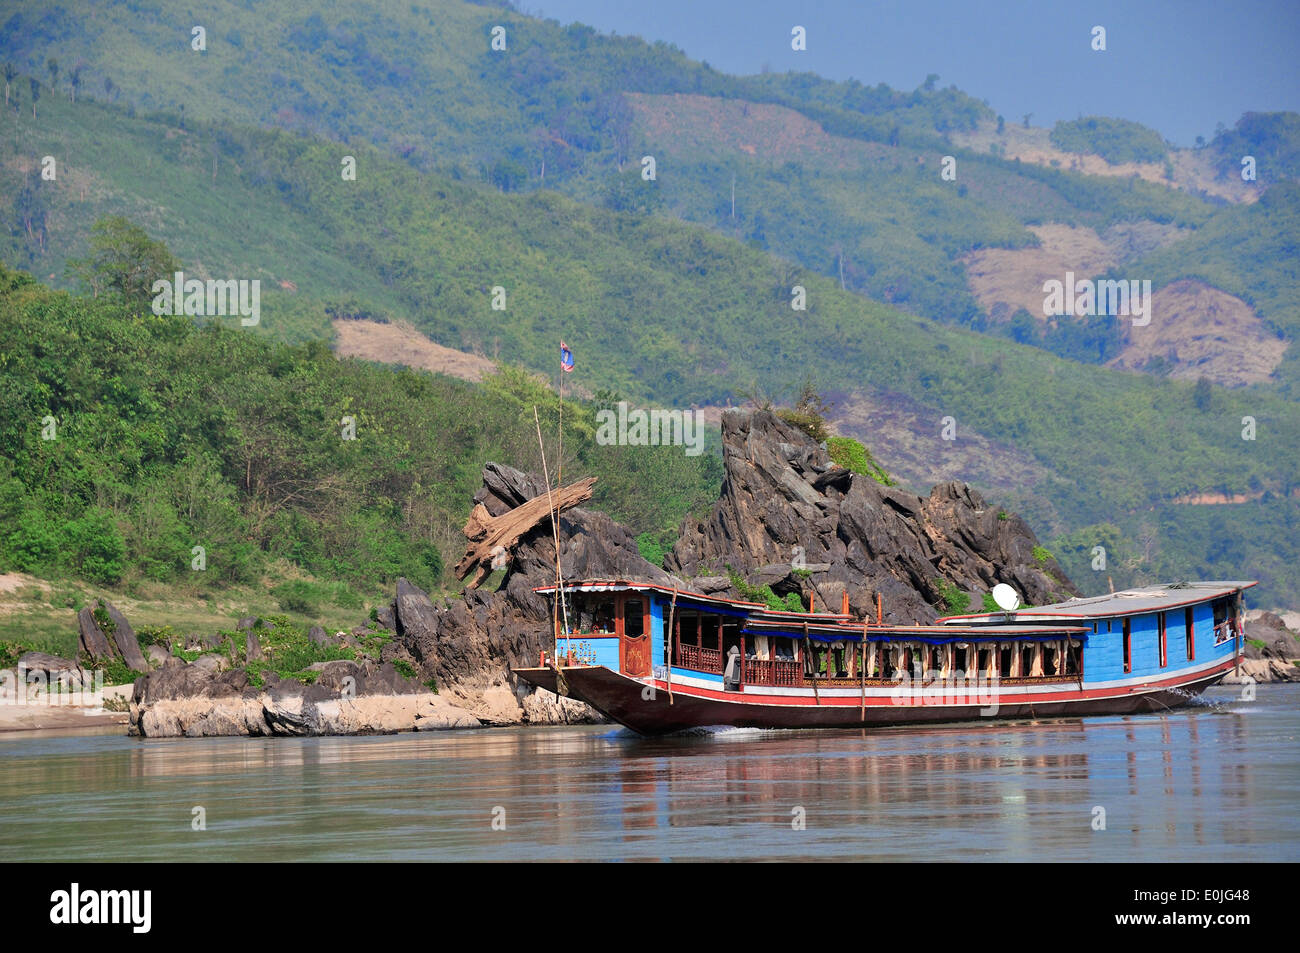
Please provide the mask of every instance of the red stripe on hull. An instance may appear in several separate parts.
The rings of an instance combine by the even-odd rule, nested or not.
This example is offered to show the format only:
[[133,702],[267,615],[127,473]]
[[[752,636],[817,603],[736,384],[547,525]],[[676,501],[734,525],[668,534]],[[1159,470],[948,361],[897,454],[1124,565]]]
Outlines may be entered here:
[[[892,698],[868,698],[864,713],[859,697],[840,696],[824,698],[819,705],[803,697],[742,695],[707,689],[674,687],[672,704],[665,683],[657,680],[651,693],[650,686],[602,667],[577,667],[564,669],[569,696],[587,703],[611,719],[639,733],[652,735],[704,726],[772,728],[835,728],[935,723],[994,718],[1009,719],[1145,713],[1177,707],[1222,678],[1236,663],[1231,659],[1201,673],[1151,682],[1144,686],[1076,690],[1017,697],[1014,701],[999,698],[996,714],[980,714],[987,706],[981,703],[965,705],[941,704],[942,698],[909,700],[908,704],[897,704]],[[530,683],[554,692],[557,680],[553,668],[516,669],[515,674]],[[974,690],[967,694],[980,698]]]

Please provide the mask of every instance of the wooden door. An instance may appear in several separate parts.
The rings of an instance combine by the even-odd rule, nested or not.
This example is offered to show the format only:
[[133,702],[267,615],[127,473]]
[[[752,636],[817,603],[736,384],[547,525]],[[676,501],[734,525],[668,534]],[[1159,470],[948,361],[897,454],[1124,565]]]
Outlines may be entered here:
[[650,646],[650,623],[649,600],[646,595],[624,595],[619,599],[617,623],[620,642],[620,669],[622,673],[634,677],[642,677],[651,673]]

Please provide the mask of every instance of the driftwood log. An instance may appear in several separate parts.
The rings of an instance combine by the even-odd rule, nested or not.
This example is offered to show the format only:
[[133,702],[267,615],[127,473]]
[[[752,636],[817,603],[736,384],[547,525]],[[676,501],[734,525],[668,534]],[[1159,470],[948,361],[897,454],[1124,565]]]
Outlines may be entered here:
[[557,513],[591,499],[596,477],[591,477],[546,494],[545,492],[494,518],[482,503],[476,504],[463,530],[470,543],[465,554],[456,566],[457,577],[464,580],[471,571],[475,572],[474,578],[468,583],[468,588],[476,588],[490,572],[494,553],[504,550],[508,552],[523,535],[549,516],[553,506]]

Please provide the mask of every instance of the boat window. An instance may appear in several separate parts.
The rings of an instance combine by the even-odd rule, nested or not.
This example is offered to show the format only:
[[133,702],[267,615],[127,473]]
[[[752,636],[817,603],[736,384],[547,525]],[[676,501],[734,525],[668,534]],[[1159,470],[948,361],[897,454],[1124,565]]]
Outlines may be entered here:
[[1011,646],[1003,646],[1000,650],[999,668],[1000,676],[1004,678],[1010,678],[1012,669],[1013,652]]
[[1194,612],[1192,607],[1185,608],[1185,616],[1184,620],[1185,626],[1186,657],[1188,661],[1194,660],[1195,656],[1194,631]]
[[793,660],[795,657],[792,641],[787,638],[778,638],[773,640],[773,649],[776,658],[786,660]]
[[1159,662],[1161,668],[1167,666],[1167,643],[1166,612],[1157,613]]
[[1033,673],[1034,649],[1030,644],[1022,647],[1020,652],[1021,660],[1021,668],[1020,673],[1021,677],[1030,677]]
[[968,667],[969,650],[965,647],[957,646],[954,649],[954,669],[960,671],[965,671]]
[[717,650],[720,649],[720,616],[705,613],[701,618],[701,645],[706,648]]
[[991,674],[990,667],[991,669],[992,650],[986,648],[984,649],[979,649],[977,655],[977,666],[978,670],[977,674],[981,676],[986,676]]
[[1106,629],[1107,633],[1112,633],[1112,624],[1113,620],[1107,618],[1106,623]]
[[1132,670],[1132,653],[1131,649],[1132,645],[1131,634],[1131,619],[1126,617],[1122,621],[1123,635],[1123,671],[1130,674]]
[[1053,645],[1045,645],[1042,650],[1043,654],[1043,674],[1050,676],[1058,674],[1057,667],[1059,652],[1057,647]]
[[626,599],[624,603],[624,634],[629,637],[638,637],[644,634],[644,625],[643,604],[640,599]]
[[615,603],[611,600],[604,600],[597,604],[594,611],[593,632],[604,633],[611,633],[615,631]]
[[1079,665],[1078,648],[1079,644],[1073,641],[1067,641],[1065,644],[1064,657],[1064,670],[1062,674],[1069,675],[1075,675],[1079,674]]

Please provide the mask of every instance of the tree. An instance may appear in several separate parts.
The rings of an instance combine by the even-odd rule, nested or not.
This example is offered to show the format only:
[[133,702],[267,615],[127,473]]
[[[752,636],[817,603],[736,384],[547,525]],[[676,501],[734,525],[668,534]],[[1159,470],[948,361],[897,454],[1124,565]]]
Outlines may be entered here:
[[1200,376],[1196,382],[1193,391],[1193,402],[1195,407],[1203,413],[1208,411],[1212,405],[1213,393],[1211,383],[1205,376]]
[[46,65],[51,77],[51,88],[55,90],[57,83],[57,77],[59,70],[59,66],[56,60],[52,57],[49,57]]
[[77,91],[81,83],[81,73],[83,68],[81,64],[77,64],[69,73],[69,81],[70,85],[71,101],[75,103]]
[[997,132],[1000,136],[1003,134],[1005,126],[1005,118],[1001,115],[997,115]]
[[10,102],[10,90],[11,82],[17,74],[16,68],[12,62],[6,62],[3,67],[5,83],[5,103],[7,108]]
[[87,259],[68,260],[67,273],[78,280],[94,296],[117,295],[134,304],[146,307],[153,298],[152,285],[159,278],[168,278],[181,267],[163,242],[151,239],[144,230],[120,215],[99,219],[91,231],[91,256]]
[[39,84],[35,77],[30,77],[29,80],[32,98],[32,114],[33,118],[36,118],[36,104],[39,97]]

